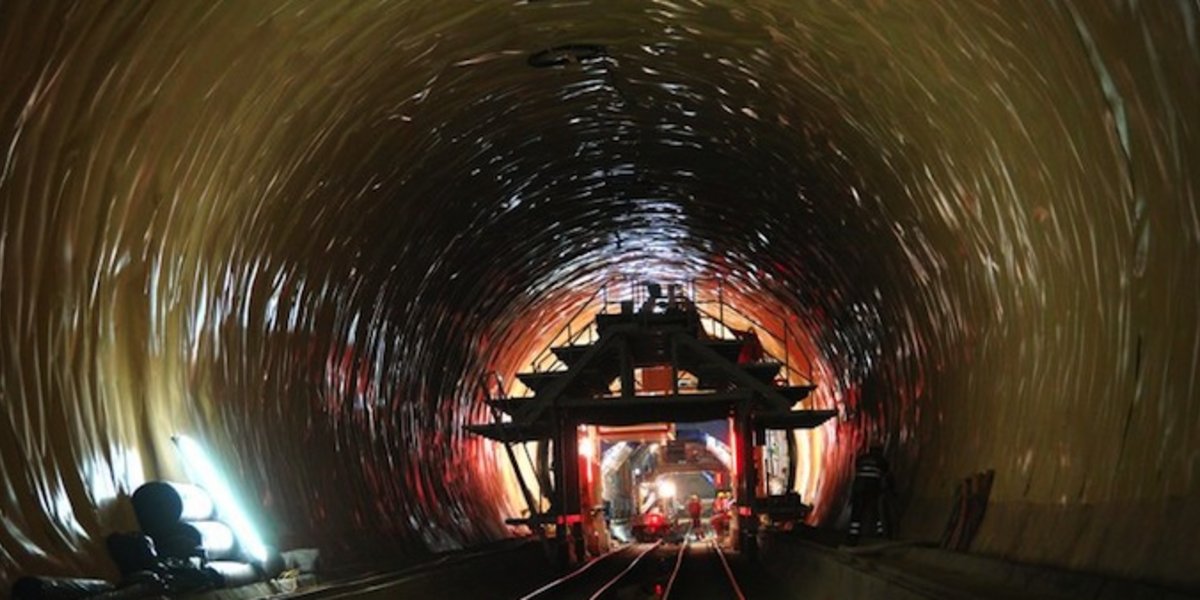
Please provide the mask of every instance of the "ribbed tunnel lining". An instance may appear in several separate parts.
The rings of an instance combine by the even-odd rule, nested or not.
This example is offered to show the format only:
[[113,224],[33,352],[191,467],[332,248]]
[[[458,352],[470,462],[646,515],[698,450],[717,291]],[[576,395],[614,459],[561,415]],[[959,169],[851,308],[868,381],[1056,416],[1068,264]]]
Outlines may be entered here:
[[[976,548],[1011,558],[1195,584],[1196,531],[1198,300],[1195,126],[1200,95],[1195,4],[977,4],[797,2],[546,2],[510,3],[403,2],[380,6],[7,3],[1,6],[0,320],[3,477],[0,580],[25,572],[91,572],[108,569],[98,539],[130,521],[117,499],[146,478],[180,475],[168,435],[188,431],[216,448],[279,543],[369,547],[383,539],[417,554],[505,536],[506,493],[497,476],[501,455],[460,428],[482,415],[471,388],[485,370],[513,373],[550,327],[599,285],[618,276],[725,279],[743,310],[794,314],[818,357],[822,405],[845,407],[813,493],[819,522],[831,523],[840,511],[848,459],[867,436],[885,439],[898,467],[913,535],[939,534],[955,480],[979,469],[997,469],[992,509]],[[567,44],[587,44],[604,52],[572,54],[544,68],[531,55]]]

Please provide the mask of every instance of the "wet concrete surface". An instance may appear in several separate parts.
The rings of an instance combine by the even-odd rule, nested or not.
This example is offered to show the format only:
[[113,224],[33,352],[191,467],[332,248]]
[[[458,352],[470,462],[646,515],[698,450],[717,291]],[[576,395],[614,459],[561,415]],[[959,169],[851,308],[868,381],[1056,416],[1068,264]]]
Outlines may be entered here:
[[1079,598],[1098,600],[1179,600],[1200,598],[1199,590],[1172,589],[1133,579],[1087,572],[1057,569],[942,549],[933,543],[916,540],[864,539],[856,546],[846,546],[844,531],[806,530],[762,537],[764,548],[762,566],[779,578],[794,597],[879,598],[926,598],[1004,600],[1063,600]]

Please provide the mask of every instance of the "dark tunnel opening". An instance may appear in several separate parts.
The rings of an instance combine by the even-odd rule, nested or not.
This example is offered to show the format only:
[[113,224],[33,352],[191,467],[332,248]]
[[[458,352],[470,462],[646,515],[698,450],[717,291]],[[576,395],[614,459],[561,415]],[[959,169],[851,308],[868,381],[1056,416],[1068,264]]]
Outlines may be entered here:
[[1198,587],[1200,302],[1197,130],[1200,114],[1200,55],[1194,2],[884,3],[700,0],[528,2],[267,3],[1,3],[0,11],[0,402],[1,407],[0,584],[26,573],[109,573],[103,535],[133,525],[126,498],[141,482],[182,473],[170,436],[188,433],[213,448],[274,544],[319,546],[338,561],[360,561],[385,548],[416,559],[513,535],[504,522],[516,502],[499,449],[462,429],[485,414],[476,389],[489,371],[512,377],[590,295],[618,280],[721,280],[734,306],[767,322],[779,314],[800,332],[819,385],[813,405],[840,411],[806,446],[814,526],[840,525],[856,454],[869,442],[884,444],[900,483],[903,533],[936,539],[950,510],[956,481],[976,471],[996,471],[988,512],[972,552],[1179,586]]

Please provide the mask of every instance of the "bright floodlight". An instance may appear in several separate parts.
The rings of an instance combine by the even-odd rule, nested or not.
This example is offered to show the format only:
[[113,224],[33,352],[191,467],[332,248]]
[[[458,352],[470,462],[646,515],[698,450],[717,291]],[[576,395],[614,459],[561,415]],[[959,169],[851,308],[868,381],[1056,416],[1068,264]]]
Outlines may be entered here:
[[250,557],[261,562],[267,559],[267,550],[252,522],[237,502],[233,493],[223,477],[199,444],[185,435],[178,435],[173,438],[183,457],[185,469],[193,482],[204,488],[212,497],[221,517],[234,532],[241,547]]
[[578,446],[579,456],[585,458],[590,462],[593,458],[594,454],[594,445],[592,440],[588,437],[581,437],[578,441]]
[[657,484],[658,493],[660,497],[669,498],[674,497],[676,493],[676,484],[671,480],[665,479],[659,481]]

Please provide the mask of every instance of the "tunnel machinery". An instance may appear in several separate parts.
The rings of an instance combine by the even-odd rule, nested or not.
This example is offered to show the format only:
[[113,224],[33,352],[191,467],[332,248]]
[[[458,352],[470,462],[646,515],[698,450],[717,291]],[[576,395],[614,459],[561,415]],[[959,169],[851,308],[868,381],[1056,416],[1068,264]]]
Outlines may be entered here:
[[[599,427],[591,432],[650,425],[726,421],[730,425],[731,484],[737,503],[734,544],[753,554],[760,515],[779,513],[797,514],[799,498],[792,492],[796,461],[792,435],[787,435],[790,466],[784,493],[771,495],[763,480],[763,450],[769,433],[813,428],[836,416],[836,411],[799,408],[815,387],[809,378],[795,377],[789,363],[764,352],[753,329],[737,329],[726,322],[727,307],[723,300],[697,303],[694,282],[669,285],[667,295],[657,283],[633,288],[625,298],[611,303],[606,296],[590,324],[547,348],[552,358],[550,369],[537,365],[517,377],[530,394],[509,397],[502,386],[484,386],[493,422],[468,425],[467,430],[504,444],[529,509],[529,516],[509,519],[510,524],[526,525],[544,537],[551,525],[561,561],[579,560],[587,554],[586,541],[596,523],[594,507],[593,464],[579,456],[581,427]],[[537,441],[536,489],[548,491],[549,506],[546,510],[517,465],[516,446]]]

